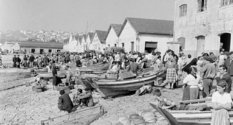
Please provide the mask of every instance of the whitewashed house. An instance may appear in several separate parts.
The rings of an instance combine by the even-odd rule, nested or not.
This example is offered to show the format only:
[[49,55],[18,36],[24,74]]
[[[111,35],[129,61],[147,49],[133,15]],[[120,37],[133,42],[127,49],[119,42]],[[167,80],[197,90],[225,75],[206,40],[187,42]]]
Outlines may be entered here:
[[82,41],[83,35],[81,33],[77,38],[77,52],[80,52],[78,53],[83,52],[82,49],[83,51],[82,45]]
[[71,52],[77,52],[77,45],[76,47],[77,41],[74,35],[70,35],[68,46],[68,51]]
[[87,49],[87,34],[83,34],[82,42],[81,47],[82,45],[82,52],[86,51]]
[[65,39],[63,43],[63,51],[68,51],[69,39]]
[[119,39],[119,37],[118,36],[120,32],[122,25],[120,24],[111,24],[109,27],[108,32],[107,30],[106,42],[106,46],[109,47],[118,47],[119,43],[118,45]]
[[92,41],[91,44],[91,45],[93,48],[93,50],[101,52],[104,52],[105,46],[106,48],[105,40],[107,33],[107,31],[104,31],[96,30]]
[[173,27],[174,23],[173,21],[165,20],[150,19],[132,18],[126,18],[120,31],[119,36],[119,47],[124,47],[126,52],[134,51],[145,52],[149,52],[149,53],[156,50],[160,51],[163,55],[165,52],[168,48],[167,42],[169,42],[173,40]]
[[93,41],[94,33],[93,32],[89,32],[87,35],[86,43],[87,45],[87,50],[93,50],[92,46],[91,45],[92,39]]
[[8,51],[9,53],[13,53],[14,50],[18,50],[18,48],[16,44],[15,46],[16,42],[6,42],[0,47],[2,51]]

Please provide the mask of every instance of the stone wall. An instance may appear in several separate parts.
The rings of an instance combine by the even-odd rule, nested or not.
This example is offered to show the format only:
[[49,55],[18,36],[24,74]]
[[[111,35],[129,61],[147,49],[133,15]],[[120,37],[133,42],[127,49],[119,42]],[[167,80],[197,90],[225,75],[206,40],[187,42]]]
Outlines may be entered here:
[[[193,55],[194,56],[198,56],[199,53],[196,52],[198,48],[198,42],[197,37],[199,36],[203,36],[205,37],[204,44],[204,52],[213,52],[218,53],[220,48],[220,36],[225,33],[229,33],[232,37],[233,33],[233,3],[232,5],[222,6],[220,5],[221,1],[222,0],[208,0],[207,5],[207,10],[202,12],[198,12],[198,1],[196,0],[176,0],[175,5],[175,24],[174,29],[175,35],[174,33],[175,40],[177,40],[182,37],[185,38],[185,47],[184,52],[186,52]],[[186,16],[180,17],[179,12],[180,14],[180,5],[182,5],[183,4],[187,4],[187,14]],[[229,51],[233,51],[233,43],[232,45],[233,40],[231,38],[230,42],[231,42]]]

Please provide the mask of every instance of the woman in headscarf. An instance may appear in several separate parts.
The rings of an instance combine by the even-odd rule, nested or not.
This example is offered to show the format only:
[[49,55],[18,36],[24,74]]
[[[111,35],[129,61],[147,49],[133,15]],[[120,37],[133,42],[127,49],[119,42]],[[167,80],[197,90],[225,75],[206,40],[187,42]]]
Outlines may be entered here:
[[183,89],[184,87],[183,96],[183,101],[186,100],[194,100],[199,98],[199,85],[200,77],[197,73],[197,69],[194,67],[189,67],[189,70],[188,68],[187,73],[188,75],[184,78],[183,83],[184,84]]

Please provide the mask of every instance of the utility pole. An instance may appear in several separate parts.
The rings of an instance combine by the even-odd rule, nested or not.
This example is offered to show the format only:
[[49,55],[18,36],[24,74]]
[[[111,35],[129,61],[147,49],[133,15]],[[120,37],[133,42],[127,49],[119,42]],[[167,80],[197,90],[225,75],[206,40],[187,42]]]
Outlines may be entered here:
[[88,31],[88,20],[87,23],[87,27],[86,34]]

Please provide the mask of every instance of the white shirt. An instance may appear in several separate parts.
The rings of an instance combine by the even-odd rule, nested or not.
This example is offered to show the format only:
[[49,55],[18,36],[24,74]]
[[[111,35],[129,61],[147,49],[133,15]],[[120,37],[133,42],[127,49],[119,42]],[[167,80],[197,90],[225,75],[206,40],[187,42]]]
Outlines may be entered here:
[[189,74],[184,78],[183,83],[191,86],[190,87],[190,88],[194,88],[198,87],[199,79],[200,81],[200,77],[198,74],[196,79],[193,75]]
[[232,103],[232,101],[231,97],[229,93],[224,93],[223,95],[221,94],[217,91],[213,93],[212,98],[212,102],[216,102],[222,104]]

